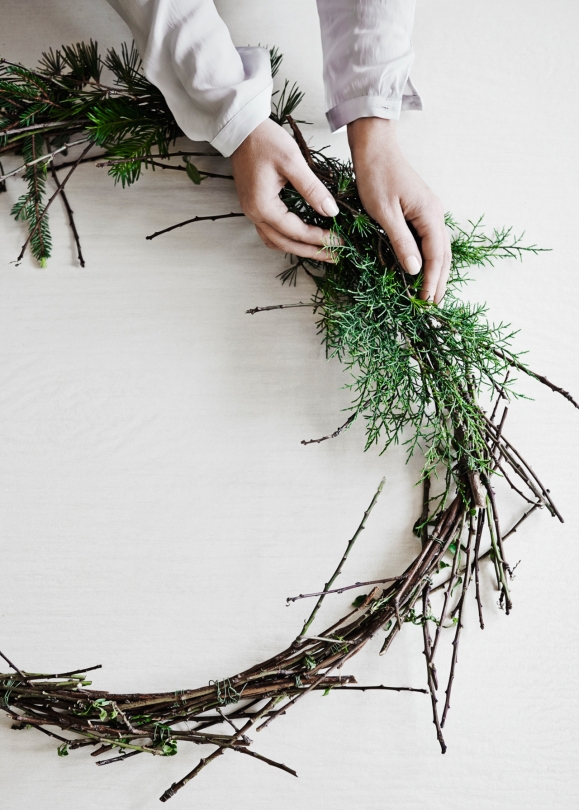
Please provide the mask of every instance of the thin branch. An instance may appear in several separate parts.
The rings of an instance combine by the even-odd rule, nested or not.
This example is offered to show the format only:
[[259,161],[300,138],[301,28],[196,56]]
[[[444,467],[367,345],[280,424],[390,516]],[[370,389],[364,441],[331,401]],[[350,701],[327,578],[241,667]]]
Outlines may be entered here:
[[341,433],[345,430],[354,422],[358,415],[358,409],[346,420],[346,422],[339,427],[331,434],[322,437],[317,439],[307,440],[302,440],[301,443],[303,445],[307,445],[315,443],[320,443],[324,441],[338,437]]
[[298,776],[296,771],[283,764],[245,748],[235,746],[231,746],[233,750],[243,754],[245,754],[260,760],[273,767],[278,768],[296,777]]
[[232,736],[227,746],[222,746],[216,749],[210,756],[205,759],[201,759],[197,766],[179,781],[174,783],[164,792],[160,798],[163,803],[173,796],[186,784],[192,779],[204,768],[219,756],[224,753],[227,747],[232,747],[243,734],[255,725],[262,716],[270,711],[280,698],[278,697],[272,697],[260,711],[256,712],[255,716],[250,719],[236,735]]
[[[467,546],[467,554],[461,594],[458,604],[458,619],[454,638],[452,644],[453,650],[450,670],[446,693],[445,701],[440,726],[444,727],[447,715],[450,708],[450,699],[458,656],[458,649],[462,627],[463,612],[467,591],[470,584],[470,560],[473,544],[473,540],[475,533],[473,516],[469,515],[469,530]],[[484,511],[480,509],[479,514]]]
[[314,307],[318,305],[311,302],[306,303],[300,302],[299,303],[274,305],[262,307],[257,307],[247,310],[245,314],[250,314],[252,315],[260,312],[283,309],[305,307]]
[[41,674],[26,672],[26,677],[33,680],[38,679],[53,679],[63,678],[79,674],[83,674],[87,672],[102,668],[101,664],[85,668],[81,668],[66,672],[51,674],[47,674],[39,673]]
[[131,751],[112,758],[98,761],[96,763],[97,766],[107,765],[112,763],[121,761],[126,759],[143,753],[143,751]]
[[494,422],[497,410],[500,403],[501,399],[507,400],[507,397],[505,393],[504,387],[508,381],[510,376],[510,369],[507,369],[506,375],[502,385],[498,387],[498,393],[497,397],[490,419],[491,422]]
[[0,657],[2,657],[10,667],[16,671],[25,682],[29,682],[29,680],[23,672],[7,657],[4,653],[0,651]]
[[93,144],[91,142],[83,151],[62,182],[58,186],[57,191],[51,196],[34,226],[31,230],[28,237],[23,245],[20,253],[16,261],[20,262],[24,255],[26,248],[35,232],[38,230],[49,208],[56,197],[63,192],[65,186],[77,167],[80,161],[91,148]]
[[315,618],[327,593],[336,579],[340,574],[342,569],[353,546],[361,533],[365,528],[365,524],[383,489],[385,482],[385,478],[383,478],[380,483],[376,492],[369,506],[365,512],[361,522],[358,528],[348,544],[345,552],[336,569],[326,584],[323,591],[309,617],[305,622],[299,635],[298,639],[305,634]]
[[[30,125],[25,127],[15,128],[8,127],[4,130],[0,130],[0,137],[5,136],[9,137],[16,134],[20,134],[35,131],[44,131],[50,129],[65,127],[70,127],[70,121],[62,121],[51,123],[45,123]],[[88,123],[88,119],[79,119],[74,122],[75,127],[79,124],[84,124]]]
[[448,581],[448,586],[445,592],[440,618],[435,634],[434,641],[432,647],[432,657],[436,656],[435,655],[441,632],[446,615],[446,608],[452,592],[454,582],[457,572],[458,563],[461,552],[461,539],[463,526],[461,526],[455,540],[456,548],[452,563],[451,574]]
[[85,261],[82,252],[79,235],[76,226],[72,209],[70,205],[66,194],[62,188],[62,185],[55,170],[54,162],[50,163],[51,173],[57,187],[60,191],[61,195],[68,217],[69,225],[71,229],[76,246],[78,259],[81,267],[85,268]]
[[287,122],[291,128],[295,139],[301,152],[309,167],[313,169],[314,167],[311,151],[306,142],[301,131],[296,122],[291,115],[287,115],[286,118]]
[[579,409],[579,404],[569,392],[549,381],[546,376],[537,373],[528,368],[514,358],[507,355],[497,348],[493,348],[493,353],[497,356],[504,360],[510,365],[515,368],[534,378],[554,392],[558,393],[569,401],[575,408]]
[[[64,161],[60,163],[54,163],[54,169],[57,171],[68,168],[76,163],[75,159],[68,161]],[[98,160],[104,156],[101,153],[96,155],[92,155],[85,158],[80,161],[79,165],[87,163],[92,163]]]
[[332,685],[330,690],[353,691],[359,691],[378,690],[402,692],[413,692],[417,693],[428,694],[428,690],[422,688],[404,687],[397,687],[382,685],[351,685],[353,686],[345,685],[338,685],[334,686]]
[[363,582],[358,582],[352,585],[345,586],[341,588],[326,590],[319,592],[304,594],[299,594],[298,596],[285,598],[287,603],[296,601],[301,599],[330,594],[334,593],[339,594],[349,590],[370,585],[380,584],[390,582],[396,582],[405,578],[405,575],[401,575],[396,577],[392,577]]
[[[447,747],[443,736],[438,714],[437,704],[438,700],[436,696],[433,674],[431,670],[431,665],[433,652],[429,647],[426,626],[426,621],[423,621],[424,652],[427,668],[427,679],[431,701],[433,720],[436,730],[437,738],[440,745],[442,754],[446,753]],[[427,584],[423,592],[423,616],[427,615],[426,614],[429,586]]]
[[[87,138],[84,138],[77,141],[71,142],[48,154],[39,157],[33,160],[23,164],[17,168],[5,174],[0,176],[0,182],[1,182],[24,171],[31,166],[44,161],[49,161],[53,160],[54,156],[74,146],[85,143],[91,139]],[[88,150],[87,148],[81,155],[84,156]],[[78,160],[72,165],[78,165]],[[89,148],[93,146],[92,141]]]
[[[183,166],[168,164],[164,164],[157,161],[150,157],[147,161],[147,165],[153,166],[162,169],[175,170],[181,172],[187,172],[187,169]],[[199,174],[204,177],[228,179],[232,180],[234,179],[233,175],[228,175],[206,171],[199,169]],[[122,164],[128,161],[119,160],[121,161],[110,161],[96,164],[96,168]]]
[[225,750],[223,747],[218,747],[209,757],[200,759],[199,763],[184,777],[180,780],[172,784],[160,797],[160,802],[165,802],[176,794],[177,791],[183,787],[203,769],[219,756],[223,754]]
[[182,157],[186,156],[197,157],[216,157],[223,158],[223,156],[219,153],[193,152],[181,151],[175,151],[163,155],[157,154],[152,154],[123,158],[112,159],[97,164],[97,168],[107,167],[132,162],[140,162],[153,159],[167,159],[173,157]]
[[245,217],[243,213],[232,212],[228,214],[209,216],[197,216],[191,219],[186,220],[164,229],[156,232],[150,235],[146,236],[146,240],[152,240],[158,236],[184,226],[185,225],[202,221],[214,221],[237,217]]

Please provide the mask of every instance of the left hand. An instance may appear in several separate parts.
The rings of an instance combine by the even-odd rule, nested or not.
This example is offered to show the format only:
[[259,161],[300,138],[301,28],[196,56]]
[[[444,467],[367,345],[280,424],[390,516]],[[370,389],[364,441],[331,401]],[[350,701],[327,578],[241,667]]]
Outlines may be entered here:
[[[414,276],[424,267],[424,276],[420,298],[438,303],[443,298],[451,264],[451,249],[449,233],[445,226],[443,206],[431,190],[412,168],[402,153],[396,138],[396,121],[377,118],[360,118],[348,125],[348,136],[353,159],[357,186],[363,206],[385,231],[403,268]],[[420,240],[419,247],[407,223],[411,223]]]

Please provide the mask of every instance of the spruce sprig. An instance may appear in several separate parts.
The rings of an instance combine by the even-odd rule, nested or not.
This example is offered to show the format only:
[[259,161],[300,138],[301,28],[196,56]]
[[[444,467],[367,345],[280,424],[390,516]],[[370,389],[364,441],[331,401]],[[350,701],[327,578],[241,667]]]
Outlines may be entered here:
[[31,249],[35,257],[39,262],[41,267],[46,267],[46,260],[50,257],[52,245],[48,219],[45,209],[46,177],[47,173],[45,164],[34,162],[43,154],[44,140],[41,135],[33,134],[22,140],[22,155],[26,163],[31,164],[25,169],[24,178],[27,185],[27,190],[12,207],[11,212],[15,219],[27,222]]
[[[136,161],[156,150],[159,156],[166,155],[171,145],[182,133],[159,90],[146,79],[142,72],[140,58],[134,46],[122,45],[120,52],[110,48],[103,59],[99,54],[97,43],[91,41],[44,52],[36,70],[0,59],[0,153],[15,151],[22,154],[28,191],[13,208],[12,215],[28,224],[32,252],[42,266],[50,255],[50,238],[47,216],[43,216],[46,171],[55,150],[61,149],[79,133],[84,133],[84,141],[104,149],[104,157],[119,159],[109,168],[109,174],[124,186],[136,182],[145,168],[154,167],[153,158]],[[112,86],[102,82],[102,68],[107,68],[113,75]],[[28,166],[42,156],[43,160]]]

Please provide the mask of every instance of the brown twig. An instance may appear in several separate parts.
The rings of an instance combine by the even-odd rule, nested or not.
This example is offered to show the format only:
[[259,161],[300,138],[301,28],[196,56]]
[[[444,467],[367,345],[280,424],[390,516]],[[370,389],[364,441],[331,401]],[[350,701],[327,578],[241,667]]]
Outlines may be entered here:
[[313,170],[314,164],[312,157],[311,151],[306,142],[301,131],[292,116],[288,115],[286,119],[291,129],[298,146],[309,167]]
[[243,213],[232,212],[228,214],[209,216],[198,216],[181,222],[147,236],[146,237],[147,240],[151,240],[161,235],[189,224],[204,221],[214,221],[237,217],[245,217]]
[[461,544],[462,524],[460,530],[456,536],[456,547],[452,563],[451,574],[448,581],[448,586],[445,591],[442,608],[439,621],[436,630],[432,647],[432,657],[436,656],[435,655],[441,632],[446,615],[447,606],[452,592],[457,571],[458,564],[461,552]]
[[514,358],[507,355],[498,349],[493,348],[493,353],[497,356],[504,360],[510,365],[515,368],[534,378],[554,392],[558,393],[569,401],[575,408],[579,409],[579,404],[569,392],[549,381],[546,376],[537,373],[528,368],[523,364],[519,362]]
[[273,767],[278,768],[296,777],[298,776],[297,772],[285,765],[248,749],[235,746],[231,746],[232,749],[240,753],[248,755],[258,759]]
[[247,310],[245,314],[256,314],[260,312],[283,309],[305,307],[314,307],[317,305],[312,302],[300,303],[273,305],[262,307],[257,307]]
[[55,170],[54,163],[50,163],[51,173],[56,185],[60,192],[68,217],[69,224],[76,246],[78,259],[81,267],[85,268],[85,261],[82,252],[79,235],[76,226],[72,209],[69,203],[68,198],[62,187],[62,186]]
[[32,229],[31,229],[28,237],[22,247],[19,255],[17,258],[17,262],[21,261],[24,255],[26,249],[35,231],[39,230],[41,224],[49,208],[56,197],[63,192],[65,186],[77,167],[80,161],[92,147],[93,143],[90,143],[81,154],[64,179],[59,185],[56,192],[50,197]]
[[[132,162],[140,162],[154,159],[159,160],[168,159],[172,157],[213,157],[224,158],[220,153],[195,152],[183,151],[179,150],[174,152],[169,152],[163,155],[159,154],[152,154],[122,158],[110,159],[104,162],[97,164],[97,168],[107,167]],[[102,155],[98,157],[104,157]]]
[[349,590],[370,585],[381,584],[389,582],[397,582],[404,578],[404,575],[396,577],[392,577],[362,582],[357,582],[352,585],[344,586],[340,588],[305,594],[300,594],[294,597],[287,597],[285,602],[294,602],[301,599],[319,596],[323,596],[334,593],[339,594]]
[[338,576],[339,576],[351,550],[362,531],[365,529],[365,524],[379,497],[383,489],[385,482],[385,478],[383,478],[380,483],[376,492],[369,506],[363,516],[362,520],[355,533],[349,542],[343,556],[340,561],[336,569],[326,584],[323,591],[319,597],[317,602],[310,615],[305,622],[299,635],[298,639],[305,634],[313,622],[320,608],[327,593]]
[[324,441],[338,437],[341,433],[345,430],[354,422],[358,415],[358,411],[355,411],[346,421],[346,422],[339,427],[331,434],[321,437],[317,439],[306,440],[302,440],[301,443],[303,445],[309,445],[315,443],[320,443]]
[[427,609],[428,597],[428,584],[424,590],[422,595],[423,601],[423,626],[424,648],[427,670],[427,679],[431,701],[433,720],[436,730],[437,737],[441,750],[442,755],[446,753],[447,747],[442,732],[437,706],[438,700],[436,696],[434,677],[431,667],[433,652],[429,644],[428,633],[426,625],[427,623],[425,618]]
[[0,651],[0,655],[9,666],[16,671],[25,682],[29,682],[29,680],[26,676],[2,651]]
[[[51,162],[56,155],[71,148],[71,147],[85,143],[90,139],[88,138],[84,138],[77,141],[71,142],[48,154],[42,155],[41,156],[23,164],[15,169],[7,173],[0,176],[0,182],[1,182],[24,171],[28,168],[39,163],[47,161]],[[83,152],[83,156],[93,145],[92,142],[89,147]],[[78,161],[73,164],[75,168],[78,163]]]
[[[445,702],[440,723],[441,727],[444,727],[447,715],[450,708],[450,699],[458,656],[458,649],[461,631],[463,626],[462,622],[463,612],[466,596],[470,582],[470,560],[475,532],[473,515],[469,515],[469,531],[467,545],[467,554],[461,594],[458,604],[458,619],[454,638],[452,644],[453,649],[449,677],[447,687],[445,693]],[[481,514],[482,510],[478,512]]]

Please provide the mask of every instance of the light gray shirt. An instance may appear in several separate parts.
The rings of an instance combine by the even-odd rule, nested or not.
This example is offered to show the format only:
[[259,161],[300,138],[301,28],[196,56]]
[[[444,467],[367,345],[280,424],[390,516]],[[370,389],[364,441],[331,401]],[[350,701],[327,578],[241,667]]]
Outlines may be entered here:
[[[230,155],[256,127],[270,116],[272,81],[268,50],[260,47],[236,47],[212,0],[108,0],[130,27],[143,62],[145,75],[163,94],[177,122],[185,134],[193,140],[208,141],[225,156]],[[335,131],[360,117],[398,118],[402,109],[422,109],[421,100],[409,78],[413,55],[411,39],[415,0],[317,0],[322,38],[327,117],[331,130]]]

